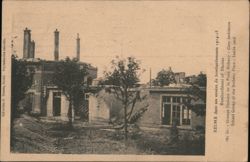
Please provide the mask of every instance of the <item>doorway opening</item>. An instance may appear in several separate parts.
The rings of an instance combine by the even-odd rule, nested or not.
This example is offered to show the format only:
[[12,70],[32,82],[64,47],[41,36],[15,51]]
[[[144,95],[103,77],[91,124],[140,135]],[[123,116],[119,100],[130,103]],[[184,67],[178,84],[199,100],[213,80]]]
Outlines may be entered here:
[[53,116],[60,116],[61,114],[61,93],[59,92],[54,92],[53,95]]

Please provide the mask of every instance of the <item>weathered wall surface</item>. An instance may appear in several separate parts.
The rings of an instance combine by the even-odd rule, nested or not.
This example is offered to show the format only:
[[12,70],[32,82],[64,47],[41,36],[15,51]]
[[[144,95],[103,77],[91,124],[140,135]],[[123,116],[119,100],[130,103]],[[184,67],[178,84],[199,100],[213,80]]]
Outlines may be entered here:
[[66,97],[66,96],[62,94],[61,97],[61,115],[62,119],[67,120],[68,109],[69,107],[69,102]]
[[45,114],[49,117],[52,117],[53,115],[53,91],[49,91],[49,95],[47,101],[46,108],[47,106],[47,114]]
[[112,102],[104,102],[106,101],[105,98],[109,98],[110,97],[109,94],[102,93],[98,93],[98,95],[92,94],[89,97],[89,122],[92,123],[99,123],[103,122],[105,123],[109,123],[110,119],[110,109],[112,106]]
[[[113,95],[105,92],[105,90],[101,90],[98,94],[94,95],[95,94],[91,95],[89,102],[90,103],[89,108],[90,118],[90,122],[94,123],[95,122],[100,121],[105,122],[107,123],[111,121],[115,121],[120,118],[120,120],[123,119],[123,108],[122,103],[118,102],[117,98]],[[171,92],[150,92],[146,90],[142,90],[144,91],[141,91],[141,96],[147,95],[145,96],[147,97],[143,100],[139,101],[135,104],[134,113],[144,107],[148,105],[147,110],[142,116],[139,120],[138,124],[141,126],[154,127],[159,127],[163,126],[162,123],[161,118],[162,104],[162,98],[161,100],[162,95],[166,95],[175,96],[175,95],[182,96],[182,92],[175,93]],[[191,128],[195,129],[197,125],[202,126],[206,125],[205,124],[205,117],[198,116],[193,112],[192,111],[191,118],[191,125],[183,125],[179,127],[182,128]],[[128,108],[129,112],[130,108]]]
[[155,93],[148,93],[146,99],[142,101],[144,105],[145,104],[149,104],[148,109],[143,115],[141,119],[139,120],[139,124],[143,126],[157,126],[161,125],[161,119],[160,112],[161,110],[160,95]]

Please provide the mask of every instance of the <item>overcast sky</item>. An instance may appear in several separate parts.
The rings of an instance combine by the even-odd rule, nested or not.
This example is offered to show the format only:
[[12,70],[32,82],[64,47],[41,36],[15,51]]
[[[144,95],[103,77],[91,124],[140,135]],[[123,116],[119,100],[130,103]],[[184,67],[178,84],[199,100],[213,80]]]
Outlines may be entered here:
[[142,61],[142,67],[147,70],[142,77],[142,82],[147,82],[149,79],[149,69],[151,66],[153,79],[157,72],[164,68],[169,68],[171,65],[173,72],[186,72],[186,75],[197,74],[201,71],[206,72],[207,62],[211,47],[205,38],[211,37],[214,31],[208,28],[209,19],[203,18],[211,13],[204,7],[204,12],[201,12],[202,6],[197,4],[189,8],[186,3],[180,3],[159,1],[155,3],[148,1],[126,1],[128,2],[100,1],[63,1],[60,3],[44,1],[31,1],[19,3],[15,1],[13,5],[12,28],[12,36],[18,36],[14,41],[14,47],[19,57],[23,56],[23,31],[27,26],[31,31],[31,38],[36,42],[35,57],[50,60],[54,58],[53,54],[54,48],[54,32],[56,28],[60,31],[59,59],[63,59],[67,56],[72,57],[76,57],[76,37],[78,32],[81,39],[81,56],[79,60],[90,63],[94,66],[98,67],[98,77],[102,76],[104,70],[109,67],[111,59],[117,55],[125,57],[129,56],[133,56]]

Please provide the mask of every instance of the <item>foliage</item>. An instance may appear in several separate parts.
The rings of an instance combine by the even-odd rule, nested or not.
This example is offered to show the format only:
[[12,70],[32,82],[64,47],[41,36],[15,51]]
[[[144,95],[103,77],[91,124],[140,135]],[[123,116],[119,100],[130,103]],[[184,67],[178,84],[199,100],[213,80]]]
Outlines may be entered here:
[[27,90],[31,87],[33,79],[34,71],[34,69],[30,67],[28,67],[28,65],[26,61],[18,59],[18,57],[13,55],[12,56],[12,68],[11,79],[12,77],[11,84],[11,115],[12,122],[16,116],[17,118],[18,112],[18,104],[21,100],[25,98]]
[[177,143],[179,140],[179,132],[177,126],[177,122],[178,121],[174,120],[171,126],[170,131],[170,142],[169,140],[170,143],[169,144]]
[[84,78],[87,74],[87,65],[83,65],[78,63],[77,59],[71,59],[67,57],[65,60],[58,61],[56,64],[54,71],[53,82],[62,92],[65,95],[69,102],[68,116],[69,120],[69,125],[72,126],[72,111],[76,108],[75,104],[76,102],[76,105],[79,100],[79,94],[81,94],[81,91],[84,91],[83,86],[85,85],[84,82]]
[[161,71],[157,73],[157,77],[152,81],[152,84],[155,86],[167,86],[172,83],[176,83],[175,78],[174,72],[170,69],[168,70],[162,69]]
[[197,79],[194,83],[190,83],[191,85],[190,87],[186,88],[187,94],[188,92],[190,99],[191,97],[191,102],[183,102],[184,104],[185,105],[190,108],[197,114],[195,115],[201,116],[205,116],[206,114],[206,80],[206,74],[200,73],[197,78]]
[[142,116],[147,110],[147,107],[144,107],[142,108],[133,114],[130,118],[128,122],[130,123],[128,124],[135,124]]
[[197,77],[197,81],[194,82],[195,85],[197,85],[201,87],[206,87],[207,79],[206,74],[205,74],[201,72],[200,73]]
[[140,110],[139,111],[135,117],[133,114],[134,108],[137,101],[140,101],[146,97],[141,95],[139,88],[139,77],[144,70],[140,68],[140,62],[134,58],[133,57],[129,57],[126,59],[120,59],[119,57],[115,57],[117,58],[111,61],[111,71],[107,72],[105,72],[105,81],[101,84],[110,85],[109,88],[106,88],[107,91],[114,94],[118,100],[122,103],[124,112],[124,125],[123,125],[125,132],[125,139],[127,139],[127,135],[128,129],[127,131],[128,123],[131,122],[136,122],[139,117],[141,116],[144,111],[146,111],[146,107],[145,107]]

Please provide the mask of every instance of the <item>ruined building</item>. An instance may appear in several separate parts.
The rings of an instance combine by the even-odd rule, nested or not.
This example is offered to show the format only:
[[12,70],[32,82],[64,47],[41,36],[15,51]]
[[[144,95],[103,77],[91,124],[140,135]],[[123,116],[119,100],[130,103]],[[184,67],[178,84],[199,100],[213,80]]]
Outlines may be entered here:
[[[33,83],[31,87],[28,91],[26,97],[20,104],[21,107],[26,107],[31,110],[31,113],[46,117],[50,117],[54,119],[67,120],[67,116],[69,103],[65,96],[61,93],[63,92],[55,86],[52,81],[53,76],[53,72],[56,62],[59,61],[59,31],[56,29],[54,33],[54,60],[42,60],[38,58],[35,58],[35,45],[34,41],[30,41],[31,39],[31,30],[26,28],[24,31],[24,38],[23,59],[27,61],[28,67],[32,67],[35,71],[33,78]],[[92,84],[91,81],[97,77],[97,68],[90,65],[90,64],[80,61],[80,39],[78,34],[77,36],[77,44],[76,51],[77,51],[76,55],[79,63],[82,67],[87,65],[88,75],[83,79],[88,84]],[[82,112],[88,112],[88,106],[87,102],[83,98],[78,106]],[[85,119],[88,120],[88,116],[85,116]]]

